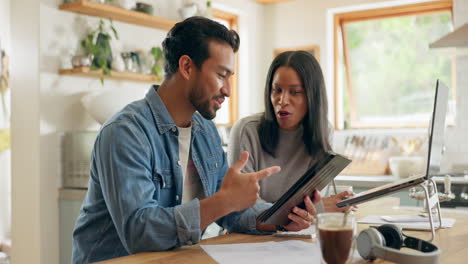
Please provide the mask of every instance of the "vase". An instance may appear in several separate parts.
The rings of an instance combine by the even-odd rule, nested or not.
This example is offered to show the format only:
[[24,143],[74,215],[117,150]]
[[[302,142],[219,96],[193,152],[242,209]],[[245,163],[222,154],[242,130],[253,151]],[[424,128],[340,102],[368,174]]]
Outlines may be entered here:
[[80,55],[76,55],[72,57],[71,62],[72,66],[75,67],[89,67],[91,64],[92,60],[92,56]]
[[126,70],[125,63],[121,55],[119,54],[113,56],[112,65],[112,69],[119,72],[124,72]]
[[196,4],[192,4],[190,5],[186,5],[180,8],[179,7],[179,12],[182,19],[186,19],[193,16],[197,14],[197,11],[198,9]]
[[98,47],[98,51],[95,55],[93,61],[93,65],[99,68],[102,68],[102,62],[106,63],[108,68],[110,69],[111,68],[112,58],[112,52],[110,46],[109,39],[103,33],[99,33],[97,37],[96,44]]
[[122,8],[129,10],[131,10],[135,8],[136,6],[136,0],[118,0],[118,5]]

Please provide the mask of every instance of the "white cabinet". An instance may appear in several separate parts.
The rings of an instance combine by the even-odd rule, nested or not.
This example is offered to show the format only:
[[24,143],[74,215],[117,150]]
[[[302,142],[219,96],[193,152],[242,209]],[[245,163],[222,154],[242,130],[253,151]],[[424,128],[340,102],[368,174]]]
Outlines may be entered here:
[[59,189],[59,209],[60,241],[60,264],[71,264],[72,242],[72,235],[76,220],[79,215],[80,210],[82,203],[87,191],[86,189]]

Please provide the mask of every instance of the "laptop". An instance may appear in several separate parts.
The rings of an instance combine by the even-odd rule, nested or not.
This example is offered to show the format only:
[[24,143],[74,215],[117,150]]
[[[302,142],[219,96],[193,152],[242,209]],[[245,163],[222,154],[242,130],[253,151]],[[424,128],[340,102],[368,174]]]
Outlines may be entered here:
[[427,180],[433,175],[439,173],[444,147],[444,142],[445,126],[449,91],[446,85],[439,80],[437,80],[436,85],[433,111],[429,129],[428,157],[425,175],[414,176],[396,181],[391,183],[376,187],[339,202],[335,205],[340,208],[365,202],[409,188],[418,185]]

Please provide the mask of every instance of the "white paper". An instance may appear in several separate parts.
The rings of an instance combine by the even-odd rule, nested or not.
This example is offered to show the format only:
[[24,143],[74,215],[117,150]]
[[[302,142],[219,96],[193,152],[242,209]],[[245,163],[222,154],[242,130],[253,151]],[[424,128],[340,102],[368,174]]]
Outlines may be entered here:
[[[358,223],[379,225],[384,224],[393,224],[398,226],[404,229],[413,230],[430,230],[430,225],[428,217],[422,217],[415,214],[413,219],[408,215],[401,215],[401,221],[394,222],[398,219],[398,216],[393,216],[392,221],[387,221],[383,219],[389,220],[388,218],[377,215],[369,215],[357,221]],[[453,226],[456,220],[452,218],[442,218],[442,228],[449,228]],[[439,227],[438,219],[434,218],[434,227],[437,228]]]
[[[391,223],[401,223],[420,222],[428,222],[428,217],[420,215],[412,214],[408,214],[406,215],[391,215],[379,216],[385,221]],[[433,217],[434,222],[438,222],[439,221],[438,217]]]
[[[251,243],[211,245],[201,245],[202,249],[216,261],[221,264],[237,264],[241,263],[246,264],[256,264],[260,263],[271,264],[285,264],[289,263],[300,264],[321,263],[321,254],[318,242],[311,243],[298,240],[287,240],[289,241],[275,242]],[[355,262],[363,260],[355,248],[352,255],[352,261]]]
[[315,239],[316,236],[315,225],[311,225],[309,228],[298,231],[282,231],[274,233],[273,236],[284,237],[304,238]]
[[318,243],[312,243],[296,240],[287,240],[289,241],[275,242],[251,243],[211,245],[201,245],[205,252],[211,256],[216,262],[223,264],[236,264],[241,263],[245,264],[254,263],[265,263],[272,264],[276,263],[280,264],[289,263],[292,261],[295,263],[320,263],[321,254]]

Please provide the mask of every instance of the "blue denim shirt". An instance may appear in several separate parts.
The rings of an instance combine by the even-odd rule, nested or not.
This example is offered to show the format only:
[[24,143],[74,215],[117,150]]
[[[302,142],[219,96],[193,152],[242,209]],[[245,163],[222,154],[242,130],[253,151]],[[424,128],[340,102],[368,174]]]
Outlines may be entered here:
[[[104,124],[97,137],[92,154],[89,185],[73,234],[73,263],[88,263],[146,251],[163,251],[199,242],[201,236],[200,223],[200,204],[198,198],[181,205],[183,184],[182,170],[178,162],[178,133],[177,128],[157,92],[158,86],[153,86],[142,100],[136,101],[128,105]],[[191,149],[192,159],[199,174],[206,198],[212,195],[219,189],[228,167],[226,156],[222,148],[219,135],[213,123],[195,113],[192,120],[192,130]],[[255,206],[241,212],[232,213],[216,222],[231,232],[259,233],[256,229],[256,217],[271,205],[258,202]]]

